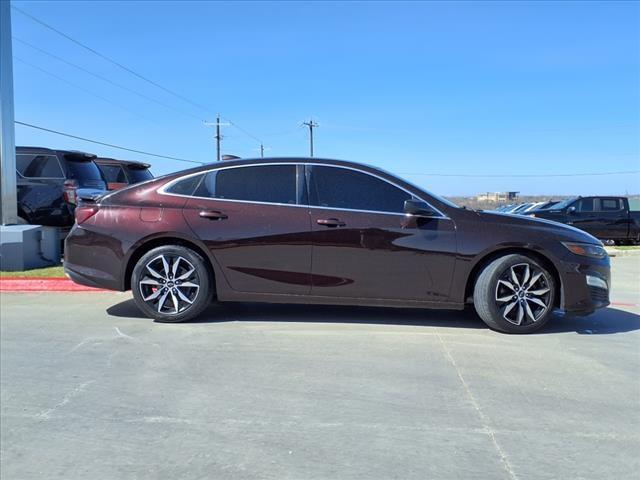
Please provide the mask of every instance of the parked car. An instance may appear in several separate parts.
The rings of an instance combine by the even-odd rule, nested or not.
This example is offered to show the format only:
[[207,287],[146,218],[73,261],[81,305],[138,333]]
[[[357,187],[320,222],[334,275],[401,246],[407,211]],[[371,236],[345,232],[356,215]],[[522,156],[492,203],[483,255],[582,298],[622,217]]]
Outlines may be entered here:
[[141,162],[120,160],[109,158],[104,158],[100,157],[95,160],[103,175],[107,183],[108,190],[114,190],[145,181],[154,178],[149,169],[151,165]]
[[536,330],[546,323],[556,307],[572,314],[588,314],[609,304],[610,266],[603,244],[589,234],[555,222],[465,209],[374,167],[349,162],[315,159],[264,159],[231,161],[176,173],[106,195],[96,204],[77,209],[77,221],[66,240],[65,271],[76,283],[122,291],[130,289],[141,311],[160,322],[180,322],[199,316],[214,297],[218,301],[248,301],[461,309],[470,302],[489,327],[505,332],[524,333]]
[[573,197],[558,203],[547,209],[538,210],[532,213],[534,217],[547,219],[567,224],[581,229],[602,240],[611,240],[617,243],[638,243],[640,239],[640,212],[630,211],[627,197],[603,197]]
[[79,196],[88,197],[96,197],[106,192],[106,184],[98,168],[94,162],[95,155],[79,151],[55,150],[39,147],[16,147],[16,157],[18,214],[22,223],[59,227],[66,233],[74,223],[74,212]]

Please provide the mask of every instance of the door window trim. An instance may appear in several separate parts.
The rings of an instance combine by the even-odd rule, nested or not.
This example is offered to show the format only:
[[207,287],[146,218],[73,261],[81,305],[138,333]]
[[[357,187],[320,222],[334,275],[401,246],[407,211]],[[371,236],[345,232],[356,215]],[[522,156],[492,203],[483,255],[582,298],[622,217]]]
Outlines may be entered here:
[[16,172],[20,177],[24,179],[43,180],[61,180],[66,179],[65,172],[63,168],[57,155],[48,153],[43,154],[41,153],[17,153],[15,157],[22,156],[42,156],[51,157],[55,158],[58,165],[63,176],[57,177],[32,177],[23,175],[16,167]]
[[[259,166],[280,165],[293,165],[297,167],[296,172],[296,182],[300,167],[306,172],[305,166],[320,166],[338,168],[350,170],[374,177],[399,189],[425,203],[435,210],[439,215],[428,218],[451,220],[441,210],[435,207],[429,202],[414,193],[395,183],[376,174],[353,167],[314,162],[302,162],[298,163],[290,162],[271,162],[269,163],[259,163],[212,168],[208,170],[201,171],[179,177],[167,183],[156,190],[157,194],[181,197],[227,202],[233,202],[294,207],[300,208],[329,210],[391,215],[402,216],[408,216],[404,213],[329,207],[309,205],[309,199],[307,198],[307,204],[295,203],[297,204],[256,201],[246,200],[224,199],[172,193],[167,191],[170,188],[176,183],[188,178],[200,175],[205,175],[212,171]],[[302,196],[302,192],[297,192],[297,202],[299,202]],[[307,188],[307,196],[309,198],[308,186]]]

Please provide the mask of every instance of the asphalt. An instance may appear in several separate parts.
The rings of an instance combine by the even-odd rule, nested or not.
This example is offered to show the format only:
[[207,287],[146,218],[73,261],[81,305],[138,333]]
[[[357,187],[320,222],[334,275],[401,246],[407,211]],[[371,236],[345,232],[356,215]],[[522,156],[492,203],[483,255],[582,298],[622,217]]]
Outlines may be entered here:
[[513,336],[489,331],[473,314],[418,310],[257,305],[242,304],[210,307],[200,322],[174,325],[155,323],[141,316],[126,293],[3,293],[0,297],[1,479],[452,479],[638,479],[640,459],[640,256],[613,258],[613,306],[586,318],[572,319],[558,315],[540,334]]

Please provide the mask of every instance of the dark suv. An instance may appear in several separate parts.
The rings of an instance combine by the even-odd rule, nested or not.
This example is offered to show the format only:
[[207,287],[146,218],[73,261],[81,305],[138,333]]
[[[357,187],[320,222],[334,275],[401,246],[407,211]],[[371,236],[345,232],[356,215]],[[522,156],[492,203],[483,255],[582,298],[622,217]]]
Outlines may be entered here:
[[99,169],[94,162],[95,155],[78,151],[56,150],[39,147],[16,147],[17,188],[18,214],[22,223],[60,227],[67,230],[74,224],[74,210],[79,197],[98,196],[106,192],[106,184]]
[[127,186],[133,184],[139,183],[154,178],[149,169],[150,165],[142,162],[119,160],[111,158],[97,158],[95,161],[102,173],[107,183],[108,190],[116,190]]

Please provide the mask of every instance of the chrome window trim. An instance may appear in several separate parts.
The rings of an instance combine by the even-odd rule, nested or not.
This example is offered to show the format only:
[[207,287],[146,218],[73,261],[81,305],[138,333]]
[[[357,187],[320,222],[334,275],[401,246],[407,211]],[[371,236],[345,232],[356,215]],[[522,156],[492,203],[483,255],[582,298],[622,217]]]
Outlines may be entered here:
[[54,157],[60,169],[62,176],[60,177],[31,177],[25,176],[18,170],[16,165],[16,172],[20,177],[24,179],[47,180],[62,180],[66,179],[65,172],[63,168],[57,155],[48,153],[46,154],[21,153],[20,153],[15,155],[16,157],[21,156],[39,156]]
[[404,213],[376,211],[372,210],[366,210],[305,205],[243,200],[213,198],[190,195],[177,194],[165,191],[176,183],[185,179],[200,175],[205,175],[212,171],[236,168],[252,167],[265,165],[293,165],[297,167],[301,165],[321,166],[345,169],[354,171],[371,176],[389,184],[399,189],[425,203],[438,212],[439,216],[427,217],[429,218],[450,220],[450,218],[428,202],[415,194],[391,181],[377,175],[352,167],[322,163],[304,162],[297,163],[291,162],[270,162],[268,163],[261,163],[238,165],[214,168],[182,176],[171,181],[156,190],[156,193],[163,195],[218,201],[228,202],[283,206],[313,209],[317,209],[366,213],[381,214],[401,216],[408,216]]

